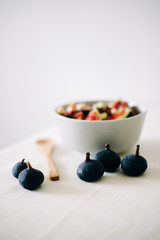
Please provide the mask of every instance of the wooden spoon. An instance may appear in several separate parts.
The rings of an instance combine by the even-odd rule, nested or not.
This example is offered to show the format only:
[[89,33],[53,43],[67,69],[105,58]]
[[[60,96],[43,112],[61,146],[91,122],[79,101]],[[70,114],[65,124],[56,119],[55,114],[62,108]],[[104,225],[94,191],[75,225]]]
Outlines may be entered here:
[[37,140],[36,142],[39,146],[43,152],[46,157],[48,163],[49,171],[49,178],[54,181],[59,179],[59,174],[57,169],[55,165],[52,157],[52,153],[55,147],[55,143],[52,140],[48,139],[40,139],[42,140]]

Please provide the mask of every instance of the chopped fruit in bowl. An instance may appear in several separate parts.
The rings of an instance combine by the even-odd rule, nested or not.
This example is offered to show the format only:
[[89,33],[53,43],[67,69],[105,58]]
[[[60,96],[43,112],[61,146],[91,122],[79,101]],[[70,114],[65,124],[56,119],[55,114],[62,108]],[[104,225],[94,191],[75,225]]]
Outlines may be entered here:
[[63,116],[76,119],[85,120],[111,120],[123,118],[127,118],[133,116],[134,116],[138,113],[126,102],[121,100],[118,100],[112,103],[107,103],[100,101],[97,102],[92,105],[90,105],[87,103],[76,103],[78,104],[72,103],[68,104],[65,108],[61,106],[57,109],[57,113],[58,113]]

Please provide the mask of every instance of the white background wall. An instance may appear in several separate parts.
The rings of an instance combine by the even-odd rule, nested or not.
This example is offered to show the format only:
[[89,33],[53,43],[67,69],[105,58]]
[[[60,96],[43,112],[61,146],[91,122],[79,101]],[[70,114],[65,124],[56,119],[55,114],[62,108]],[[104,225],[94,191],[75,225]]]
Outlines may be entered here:
[[60,103],[73,101],[77,99],[98,98],[122,98],[135,100],[147,104],[153,104],[160,101],[160,85],[159,81],[160,75],[159,67],[160,59],[160,0],[109,0],[72,0],[41,0],[37,1],[33,0],[0,0],[0,148],[5,147],[30,135],[46,129],[53,125],[53,110],[56,105]]

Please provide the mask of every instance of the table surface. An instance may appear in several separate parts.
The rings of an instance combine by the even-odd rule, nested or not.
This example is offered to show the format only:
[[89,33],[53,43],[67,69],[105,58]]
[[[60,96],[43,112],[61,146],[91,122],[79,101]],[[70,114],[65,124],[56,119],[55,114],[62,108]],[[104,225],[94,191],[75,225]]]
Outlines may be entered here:
[[[21,239],[26,240],[30,239],[39,240],[55,239],[56,240],[66,239],[73,240],[78,240],[82,239],[87,240],[95,240],[99,239],[103,240],[118,239],[141,240],[160,239],[160,149],[159,151],[160,142],[158,124],[158,119],[153,117],[153,110],[148,114],[146,121],[139,143],[141,146],[141,154],[148,160],[148,169],[141,177],[129,177],[123,174],[120,168],[116,173],[105,173],[101,180],[93,183],[89,183],[82,181],[77,177],[76,172],[78,166],[84,159],[84,155],[74,151],[69,148],[63,143],[56,127],[47,130],[6,148],[0,152],[0,221],[0,239],[5,240],[17,240]],[[22,188],[17,179],[13,177],[11,172],[14,164],[24,158],[31,162],[32,166],[40,170],[44,173],[45,179],[40,188],[34,191],[30,191]],[[45,158],[34,141],[41,138],[52,138],[56,143],[56,147],[52,155],[60,174],[60,181],[49,181],[47,163]]]

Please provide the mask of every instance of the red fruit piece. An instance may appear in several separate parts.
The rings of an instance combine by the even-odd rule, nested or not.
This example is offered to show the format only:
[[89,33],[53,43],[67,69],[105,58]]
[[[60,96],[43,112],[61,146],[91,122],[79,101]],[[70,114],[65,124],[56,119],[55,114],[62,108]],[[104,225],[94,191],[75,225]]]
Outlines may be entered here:
[[120,112],[113,114],[111,118],[109,119],[117,119],[124,115],[125,114],[125,110],[121,111],[123,112]]
[[121,101],[122,100],[117,100],[117,101],[113,103],[112,108],[119,109],[121,107],[125,108],[128,107],[129,107],[127,102]]
[[121,106],[124,108],[125,108],[129,107],[127,102],[121,102]]
[[83,112],[81,111],[79,111],[73,114],[73,118],[78,119],[83,119]]
[[117,101],[113,103],[112,108],[114,108],[118,109],[121,105],[122,101],[121,103],[121,100],[117,100]]
[[90,112],[86,118],[84,119],[87,120],[100,120],[100,118],[97,114],[96,112]]
[[67,110],[66,110],[68,114],[71,114],[75,112],[76,108],[75,104],[73,103],[72,103],[68,105]]

